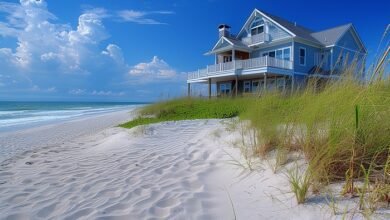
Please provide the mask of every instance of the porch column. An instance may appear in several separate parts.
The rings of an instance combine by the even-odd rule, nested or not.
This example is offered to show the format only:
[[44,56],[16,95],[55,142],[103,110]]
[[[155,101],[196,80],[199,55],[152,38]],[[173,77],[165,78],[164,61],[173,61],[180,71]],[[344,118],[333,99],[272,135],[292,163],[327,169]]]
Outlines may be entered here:
[[209,78],[208,81],[208,97],[210,100],[211,96],[211,78]]
[[219,63],[218,62],[218,56],[219,55],[215,54],[215,64]]
[[268,91],[267,90],[267,75],[268,74],[264,73],[264,92]]
[[235,95],[237,98],[238,94],[238,77],[236,74],[235,79]]
[[190,83],[187,83],[187,96],[190,97],[191,95],[191,87]]
[[286,87],[287,77],[286,76],[282,77],[284,78],[283,89],[283,95],[285,92]]
[[233,69],[237,69],[236,68],[235,59],[236,61],[235,57],[235,54],[236,52],[234,48],[232,51],[232,57],[233,65]]

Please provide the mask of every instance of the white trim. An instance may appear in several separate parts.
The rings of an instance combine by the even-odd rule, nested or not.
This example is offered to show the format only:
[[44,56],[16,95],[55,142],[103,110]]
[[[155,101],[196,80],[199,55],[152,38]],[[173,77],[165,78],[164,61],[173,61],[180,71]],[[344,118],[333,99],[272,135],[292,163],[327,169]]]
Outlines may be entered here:
[[226,38],[227,37],[222,36],[217,42],[211,51],[212,51],[217,47],[220,42],[221,41],[226,40],[230,45],[234,46],[234,45],[231,41]]
[[281,60],[285,60],[284,57],[284,50],[286,49],[290,49],[290,59],[287,61],[292,61],[291,57],[292,58],[291,54],[292,56],[292,50],[291,46],[288,46],[286,47],[277,48],[270,50],[259,51],[261,52],[260,57],[262,57],[264,53],[275,52],[275,58],[277,58],[276,55],[276,51],[278,50],[282,50],[283,59],[282,57]]
[[292,64],[293,69],[292,69],[294,73],[295,69],[295,42],[293,37],[292,39],[292,43],[291,41],[292,45],[292,60],[293,66]]
[[350,28],[351,26],[351,24],[348,24],[348,29],[347,27],[341,35],[340,33],[340,35],[335,42],[334,45],[338,45],[337,44],[340,40]]
[[257,13],[268,19],[270,21],[274,23],[274,24],[288,33],[292,36],[295,37],[296,35],[292,32],[286,28],[269,17],[263,13],[259,10],[255,8],[254,10],[249,17],[240,31],[237,35],[239,37],[242,33],[245,28],[249,22],[249,21],[253,16],[254,14],[256,17],[256,13]]
[[[298,53],[299,55],[299,65],[302,66],[306,66],[307,62],[306,63],[307,55],[307,51],[305,47],[300,46],[299,49]],[[304,49],[305,53],[304,60],[304,64],[301,64],[300,60],[301,62],[301,54],[300,53],[301,49]]]
[[365,46],[358,33],[353,24],[351,24],[352,30],[353,28],[353,33],[355,34],[358,39],[358,41],[361,45],[361,46],[364,50],[364,51],[367,55],[367,50]]
[[[259,43],[248,45],[248,47],[254,50],[267,48],[275,46],[282,44],[292,42],[289,40],[293,37],[287,36],[289,37],[285,37],[268,42],[270,43],[265,44],[261,42]],[[255,46],[257,47],[254,47]]]
[[342,48],[342,49],[351,51],[357,53],[366,55],[367,53],[366,52],[362,52],[358,51],[352,49],[337,45],[329,45],[331,46],[327,46],[326,48],[335,47]]
[[347,32],[352,30],[351,34],[352,34],[355,41],[359,46],[359,47],[363,49],[366,54],[367,52],[367,51],[362,41],[357,32],[352,23],[351,23],[347,29],[343,32],[335,42],[333,46],[337,45],[339,42],[344,36]]
[[261,10],[255,9],[256,12],[260,14],[264,17],[266,18],[277,25],[278,26],[290,34],[294,37],[296,36],[295,34],[280,24],[269,17],[260,11]]
[[292,72],[297,75],[301,75],[306,76],[310,74],[299,72]]

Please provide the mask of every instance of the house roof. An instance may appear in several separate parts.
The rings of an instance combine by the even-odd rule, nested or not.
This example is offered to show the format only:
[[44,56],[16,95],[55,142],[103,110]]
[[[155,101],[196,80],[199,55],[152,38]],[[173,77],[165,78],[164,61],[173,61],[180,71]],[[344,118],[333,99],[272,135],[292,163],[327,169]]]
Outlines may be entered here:
[[[364,50],[366,52],[363,42],[362,42],[352,24],[350,23],[320,31],[314,31],[285,19],[268,13],[257,9],[255,9],[252,13],[239,33],[238,35],[239,37],[244,30],[244,27],[250,22],[250,18],[256,15],[256,13],[259,13],[271,20],[286,31],[290,33],[293,37],[297,37],[306,41],[316,44],[320,46],[332,46],[336,44],[347,31],[351,29],[354,33],[358,42]],[[249,47],[235,37],[231,36],[232,37],[223,37],[230,43],[232,47],[243,49],[247,49]],[[213,50],[208,53],[209,55]]]
[[347,24],[332,28],[317,32],[311,34],[313,37],[324,45],[326,46],[335,45],[340,38],[345,34],[352,25],[350,22],[349,24]]
[[254,9],[264,14],[276,22],[281,25],[294,34],[298,37],[311,42],[319,44],[323,46],[330,46],[335,45],[342,36],[351,28],[355,32],[359,42],[357,43],[361,44],[362,48],[366,51],[364,45],[361,41],[352,24],[350,23],[327,29],[320,31],[313,31],[307,28],[279,17],[257,9]]
[[297,24],[293,23],[282,18],[268,13],[263,11],[258,10],[262,13],[269,17],[273,20],[281,25],[287,29],[291,32],[295,34],[296,36],[309,41],[314,42],[312,43],[322,44],[322,43],[312,36],[313,31],[307,28]]
[[[234,48],[236,49],[240,49],[246,51],[250,51],[250,48],[245,44],[241,41],[233,37],[228,37],[222,36],[217,42],[211,51],[210,51],[204,54],[207,55],[209,55],[214,53],[226,50],[230,50]],[[216,49],[218,45],[222,40],[225,40],[230,45],[220,48]]]

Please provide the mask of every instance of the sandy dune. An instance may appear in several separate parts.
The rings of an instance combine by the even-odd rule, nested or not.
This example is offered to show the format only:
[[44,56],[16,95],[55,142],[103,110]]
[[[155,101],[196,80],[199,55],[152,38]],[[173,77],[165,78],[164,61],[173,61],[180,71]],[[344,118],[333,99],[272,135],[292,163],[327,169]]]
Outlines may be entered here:
[[239,150],[232,148],[232,143],[239,137],[238,133],[227,131],[220,120],[196,120],[192,121],[168,122],[129,130],[118,128],[110,128],[93,135],[83,136],[55,147],[47,147],[34,152],[27,153],[0,167],[0,217],[6,219],[236,219],[328,219],[333,217],[321,201],[298,206],[289,190],[288,183],[284,175],[275,175],[268,169],[259,169],[251,172],[239,166],[232,164],[232,156],[237,161],[242,161]]

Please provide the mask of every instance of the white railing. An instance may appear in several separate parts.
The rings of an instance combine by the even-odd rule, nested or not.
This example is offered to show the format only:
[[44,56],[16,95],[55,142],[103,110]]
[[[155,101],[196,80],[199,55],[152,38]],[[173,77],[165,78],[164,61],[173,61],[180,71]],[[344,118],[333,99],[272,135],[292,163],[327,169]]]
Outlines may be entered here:
[[261,57],[244,60],[237,60],[230,62],[211,65],[208,65],[206,69],[201,69],[197,71],[188,73],[188,80],[197,79],[206,77],[225,73],[231,71],[234,73],[234,70],[240,69],[245,70],[257,68],[267,67],[271,67],[283,69],[292,69],[293,65],[293,62],[289,60],[285,60],[272,57],[265,56]]
[[210,73],[214,72],[218,72],[232,70],[234,69],[234,62],[228,62],[224,63],[221,63],[212,65],[208,65],[207,68],[208,72]]
[[258,34],[248,37],[243,38],[242,40],[244,44],[249,45],[261,43],[268,41],[269,35],[264,33],[259,33],[261,34]]

